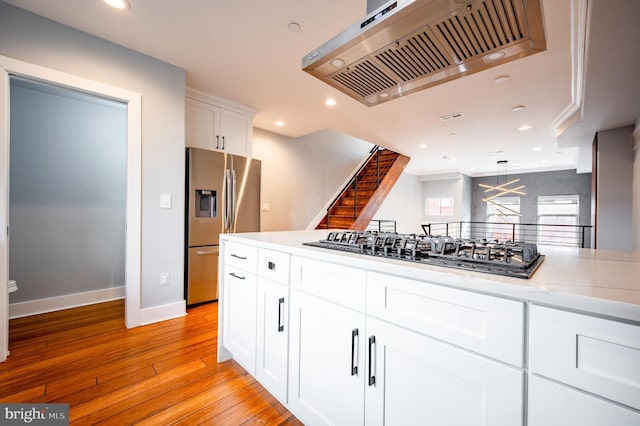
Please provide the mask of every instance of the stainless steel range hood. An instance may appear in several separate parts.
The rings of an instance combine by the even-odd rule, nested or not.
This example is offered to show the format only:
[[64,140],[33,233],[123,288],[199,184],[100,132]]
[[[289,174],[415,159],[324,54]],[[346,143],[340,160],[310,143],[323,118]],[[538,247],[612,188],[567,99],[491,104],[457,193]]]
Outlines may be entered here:
[[304,57],[301,62],[303,70],[368,106],[373,106],[448,81],[545,50],[546,44],[541,0],[391,0],[372,10],[368,15]]

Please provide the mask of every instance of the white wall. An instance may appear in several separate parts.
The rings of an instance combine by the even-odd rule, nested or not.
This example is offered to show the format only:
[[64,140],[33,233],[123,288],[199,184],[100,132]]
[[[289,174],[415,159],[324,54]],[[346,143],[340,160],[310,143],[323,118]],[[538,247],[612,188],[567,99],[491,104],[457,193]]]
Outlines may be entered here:
[[632,250],[633,244],[633,183],[634,163],[632,125],[621,128],[598,132],[597,137],[597,180],[596,249],[622,250]]
[[[142,95],[142,252],[141,303],[143,309],[175,303],[183,300],[184,190],[184,125],[185,71],[174,66],[0,2],[0,54],[132,91]],[[173,209],[159,209],[159,200],[162,193],[173,194]],[[160,272],[170,272],[171,286],[159,286]]]
[[262,160],[262,173],[261,196],[263,207],[265,203],[269,205],[269,211],[261,210],[261,231],[296,230],[305,229],[333,198],[367,156],[373,145],[369,143],[332,130],[323,130],[295,139],[254,128],[253,139],[253,157]]
[[398,233],[422,233],[421,227],[424,210],[424,204],[422,196],[422,185],[418,176],[406,172],[402,174],[374,217],[374,220],[396,220],[396,229]]
[[[445,175],[429,175],[421,177],[422,185],[422,199],[421,210],[423,219],[423,223],[436,223],[466,221],[470,220],[470,179],[462,174],[455,173],[453,176]],[[442,198],[444,197],[452,197],[454,201],[454,212],[453,216],[427,216],[427,198]]]

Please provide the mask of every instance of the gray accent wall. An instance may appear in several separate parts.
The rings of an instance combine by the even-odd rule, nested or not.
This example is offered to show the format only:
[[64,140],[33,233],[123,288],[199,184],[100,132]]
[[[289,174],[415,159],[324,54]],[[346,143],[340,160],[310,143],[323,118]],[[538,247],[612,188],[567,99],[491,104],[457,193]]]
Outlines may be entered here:
[[[597,132],[596,179],[597,183],[596,208],[596,249],[625,250],[633,250],[633,172],[634,163],[633,140],[633,125],[621,128]],[[640,220],[636,217],[636,221]]]
[[[20,60],[118,87],[141,94],[142,104],[142,177],[141,282],[141,308],[158,307],[183,301],[184,239],[184,163],[185,109],[185,71],[180,68],[4,3],[0,1],[0,54]],[[173,209],[159,209],[160,194],[172,194]],[[170,272],[171,285],[159,286],[161,272]]]
[[[580,211],[579,225],[591,225],[591,173],[578,174],[575,170],[554,171],[519,174],[507,171],[507,180],[520,179],[517,185],[526,185],[522,190],[526,195],[520,195],[521,223],[530,223],[535,224],[537,220],[537,206],[538,196],[571,195],[579,195]],[[473,177],[471,186],[472,190],[471,216],[473,221],[486,221],[486,203],[481,200],[486,197],[483,188],[479,187],[480,183],[491,185],[497,185],[497,176],[487,176],[483,177]]]

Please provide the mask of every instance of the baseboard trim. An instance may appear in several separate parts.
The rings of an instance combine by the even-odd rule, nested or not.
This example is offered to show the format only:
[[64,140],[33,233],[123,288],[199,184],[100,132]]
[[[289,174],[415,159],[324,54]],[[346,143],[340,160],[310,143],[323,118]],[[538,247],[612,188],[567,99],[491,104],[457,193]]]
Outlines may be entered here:
[[125,285],[118,287],[113,287],[106,289],[67,295],[9,304],[9,319],[13,319],[71,308],[125,298]]
[[181,317],[186,315],[186,301],[184,300],[178,302],[147,308],[141,310],[141,321],[140,325],[145,325],[175,318]]

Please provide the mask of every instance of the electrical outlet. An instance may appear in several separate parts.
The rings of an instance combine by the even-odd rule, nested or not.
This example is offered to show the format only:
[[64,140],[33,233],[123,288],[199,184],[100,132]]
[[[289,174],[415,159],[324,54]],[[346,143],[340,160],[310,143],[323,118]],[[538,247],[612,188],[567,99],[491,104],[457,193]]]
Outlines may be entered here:
[[164,272],[160,274],[160,285],[162,286],[166,286],[170,284],[170,273],[168,272]]

